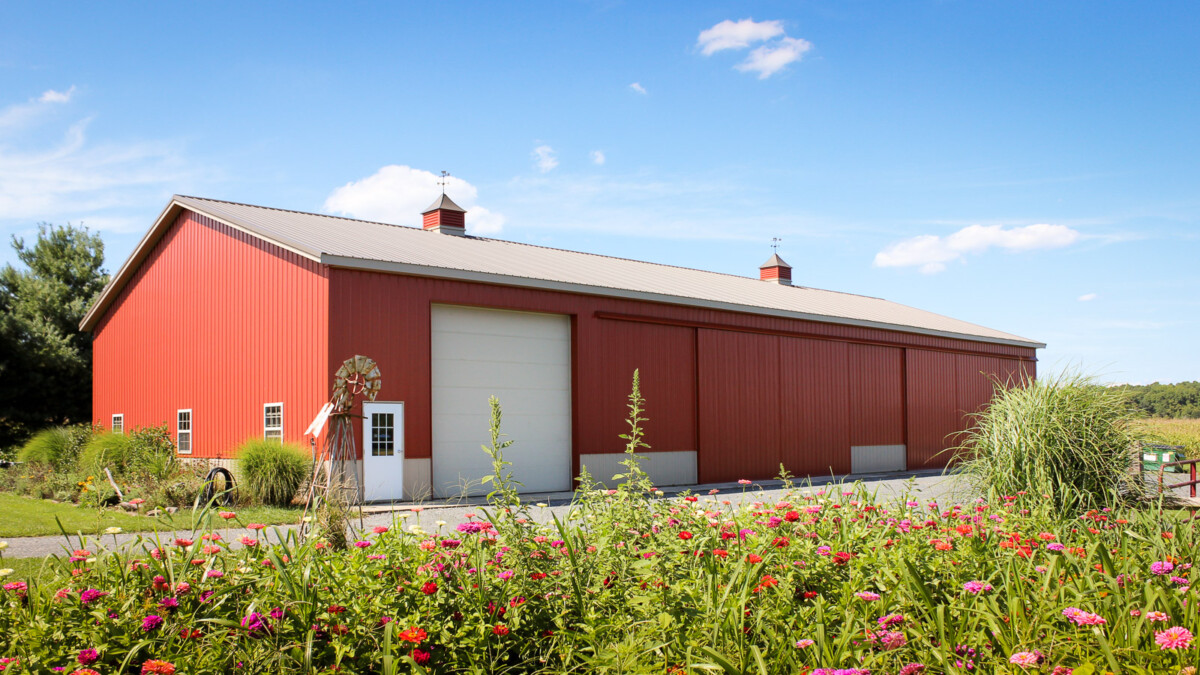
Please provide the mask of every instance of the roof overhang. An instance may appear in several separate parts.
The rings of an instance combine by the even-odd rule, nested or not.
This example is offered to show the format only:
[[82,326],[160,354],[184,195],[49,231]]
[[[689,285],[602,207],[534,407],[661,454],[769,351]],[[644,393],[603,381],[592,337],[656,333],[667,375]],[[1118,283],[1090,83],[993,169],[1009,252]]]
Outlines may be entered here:
[[320,257],[321,263],[332,267],[483,283],[506,286],[594,295],[735,312],[852,326],[1034,349],[1046,347],[1043,343],[980,336],[849,318],[799,312],[656,293],[593,285],[589,285],[466,270],[331,255],[325,254]]
[[397,274],[602,296],[810,321],[1033,349],[1045,348],[1046,344],[1033,341],[983,336],[851,318],[801,312],[642,291],[434,266],[333,255],[314,250],[274,234],[268,234],[240,223],[214,215],[195,205],[181,202],[177,194],[168,204],[119,270],[105,287],[80,324],[81,331],[91,332],[135,273],[180,214],[186,210],[205,216],[239,231],[330,267],[375,271]]

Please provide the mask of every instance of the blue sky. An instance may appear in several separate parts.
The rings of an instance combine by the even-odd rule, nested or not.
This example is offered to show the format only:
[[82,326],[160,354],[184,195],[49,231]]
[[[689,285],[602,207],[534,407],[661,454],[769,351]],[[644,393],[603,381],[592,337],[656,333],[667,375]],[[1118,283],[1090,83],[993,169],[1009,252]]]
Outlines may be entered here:
[[625,3],[621,2],[233,4],[5,2],[0,10],[0,235],[30,236],[38,221],[84,223],[102,232],[114,271],[173,193],[416,224],[418,211],[435,196],[434,172],[451,171],[451,195],[469,207],[468,228],[506,239],[754,276],[776,236],[798,284],[877,296],[1044,341],[1042,372],[1073,365],[1113,382],[1200,380],[1200,49],[1200,6],[1193,3],[942,2]]

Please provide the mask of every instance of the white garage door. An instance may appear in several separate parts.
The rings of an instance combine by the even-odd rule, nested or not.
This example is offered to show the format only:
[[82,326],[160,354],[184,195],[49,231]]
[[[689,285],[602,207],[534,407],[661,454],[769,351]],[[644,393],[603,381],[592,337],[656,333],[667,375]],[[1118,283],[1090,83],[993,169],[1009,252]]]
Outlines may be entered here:
[[485,494],[492,488],[480,484],[483,477],[492,474],[490,459],[479,447],[490,442],[488,397],[497,396],[503,408],[502,430],[514,443],[504,452],[514,478],[524,484],[524,492],[564,491],[571,488],[571,439],[570,324],[568,316],[449,306],[432,307],[432,476],[434,495],[446,497],[464,494]]

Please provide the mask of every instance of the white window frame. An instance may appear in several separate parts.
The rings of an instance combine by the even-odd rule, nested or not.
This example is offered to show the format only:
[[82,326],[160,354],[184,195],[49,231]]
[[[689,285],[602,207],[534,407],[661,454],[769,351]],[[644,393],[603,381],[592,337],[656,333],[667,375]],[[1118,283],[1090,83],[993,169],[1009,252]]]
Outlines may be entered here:
[[111,417],[111,421],[110,430],[115,433],[124,434],[124,423],[123,414],[113,414]]
[[[178,454],[189,455],[193,453],[194,449],[194,417],[192,409],[178,409],[176,421],[176,444]],[[180,418],[185,412],[187,416],[188,429],[184,431],[180,429]],[[182,449],[181,439],[185,433],[187,435],[188,445],[188,449],[185,453]]]
[[[284,412],[284,406],[283,402],[277,402],[273,403],[265,403],[263,406],[263,439],[269,439],[273,438],[267,434],[273,430],[278,431],[278,440],[283,444]],[[278,407],[279,411],[279,425],[276,427],[267,427],[267,410],[272,407]]]

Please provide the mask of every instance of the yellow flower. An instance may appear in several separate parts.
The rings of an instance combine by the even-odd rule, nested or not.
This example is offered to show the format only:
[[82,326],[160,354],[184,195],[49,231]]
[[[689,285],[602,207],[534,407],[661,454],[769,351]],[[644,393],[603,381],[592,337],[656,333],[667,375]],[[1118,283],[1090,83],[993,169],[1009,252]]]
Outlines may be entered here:
[[5,569],[0,569],[0,577],[4,577],[10,575],[14,572],[14,570],[10,568],[3,568]]
[[115,527],[110,527],[105,530],[105,534],[115,535],[120,533],[123,531],[121,527],[117,527],[113,526]]
[[0,541],[0,550],[4,550],[8,547],[8,543],[5,541]]

